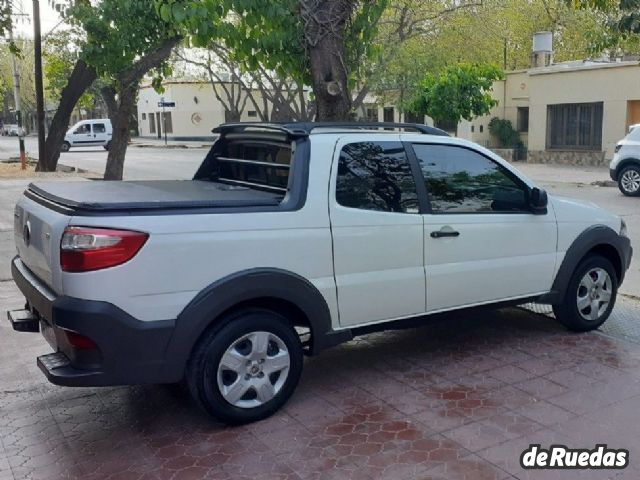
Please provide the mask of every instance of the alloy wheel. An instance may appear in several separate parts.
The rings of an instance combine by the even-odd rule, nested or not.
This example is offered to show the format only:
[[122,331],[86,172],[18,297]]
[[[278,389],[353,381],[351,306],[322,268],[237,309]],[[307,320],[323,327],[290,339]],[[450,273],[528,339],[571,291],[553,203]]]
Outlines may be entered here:
[[217,374],[217,384],[220,392],[225,400],[235,407],[248,409],[260,406],[268,402],[280,392],[288,377],[290,365],[290,355],[284,342],[280,337],[270,332],[256,331],[242,336],[232,343],[222,356],[219,362]]
[[630,193],[636,193],[640,188],[640,172],[634,169],[627,169],[623,174],[620,180],[621,185],[625,192]]
[[601,268],[593,268],[586,273],[581,280],[578,287],[577,298],[577,307],[580,314],[585,320],[596,321],[605,313],[611,301],[612,293],[612,281],[607,271]]

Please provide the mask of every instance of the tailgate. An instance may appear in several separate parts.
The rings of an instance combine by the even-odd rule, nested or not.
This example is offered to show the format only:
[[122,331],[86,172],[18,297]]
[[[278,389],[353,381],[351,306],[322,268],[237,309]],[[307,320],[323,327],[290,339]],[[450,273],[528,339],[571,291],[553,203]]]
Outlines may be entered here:
[[23,196],[16,205],[14,212],[14,239],[19,257],[28,269],[55,292],[61,293],[62,289],[59,262],[59,248],[62,235],[71,218],[58,212],[52,210],[30,199]]

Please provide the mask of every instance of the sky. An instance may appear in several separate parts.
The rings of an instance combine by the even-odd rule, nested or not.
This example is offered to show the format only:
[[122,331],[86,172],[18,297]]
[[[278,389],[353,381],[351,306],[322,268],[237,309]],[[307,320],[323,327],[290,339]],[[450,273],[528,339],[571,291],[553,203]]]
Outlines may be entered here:
[[[32,38],[33,36],[32,8],[33,4],[32,0],[16,0],[14,11],[26,14],[28,16],[15,15],[14,20],[15,24],[14,33],[17,36],[24,36]],[[57,12],[53,9],[49,0],[40,0],[41,32],[43,36],[54,28],[60,22],[61,18]]]

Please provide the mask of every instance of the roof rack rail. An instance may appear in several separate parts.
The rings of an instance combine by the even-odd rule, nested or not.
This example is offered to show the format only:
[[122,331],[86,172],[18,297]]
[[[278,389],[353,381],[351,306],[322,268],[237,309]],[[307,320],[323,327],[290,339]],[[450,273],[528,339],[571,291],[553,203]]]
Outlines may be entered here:
[[321,128],[354,129],[396,129],[413,130],[423,134],[442,136],[449,136],[449,134],[440,129],[421,124],[413,123],[377,122],[297,122],[281,123],[240,122],[234,123],[223,124],[213,129],[212,133],[220,133],[241,132],[247,129],[257,129],[277,131],[284,133],[292,137],[308,136],[314,129]]
[[396,129],[413,130],[423,134],[443,136],[450,136],[446,132],[440,129],[422,124],[414,123],[386,122],[298,122],[285,124],[289,128],[294,128],[301,129],[311,133],[314,129],[321,128],[356,129]]
[[292,137],[300,137],[309,135],[307,131],[293,128],[289,128],[288,124],[273,123],[265,122],[264,123],[258,122],[238,122],[236,123],[228,123],[222,124],[212,130],[212,133],[217,133],[221,134],[242,132],[248,129],[252,129],[272,131],[284,133]]

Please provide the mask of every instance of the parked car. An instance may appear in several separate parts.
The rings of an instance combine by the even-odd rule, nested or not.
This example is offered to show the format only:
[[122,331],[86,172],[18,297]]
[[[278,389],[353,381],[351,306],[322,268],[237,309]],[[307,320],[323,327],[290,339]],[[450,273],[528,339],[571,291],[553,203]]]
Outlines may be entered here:
[[292,394],[302,373],[303,355],[314,355],[367,332],[390,329],[447,312],[538,302],[552,305],[558,322],[580,333],[598,328],[610,315],[633,254],[625,222],[592,204],[550,195],[490,150],[423,125],[381,124],[239,124],[227,124],[213,130],[220,135],[191,181],[57,182],[31,184],[16,205],[14,231],[18,255],[12,261],[12,276],[26,298],[26,308],[8,313],[15,331],[41,331],[55,352],[38,357],[37,364],[51,383],[68,386],[86,386],[186,382],[193,397],[209,413],[232,425],[263,419],[278,410]]
[[20,132],[22,131],[22,135],[26,134],[24,128],[20,128],[17,124],[5,124],[4,127],[3,131],[3,135],[8,136],[20,136]]
[[61,149],[62,152],[67,152],[73,147],[102,146],[105,150],[109,149],[110,143],[112,136],[112,126],[109,119],[93,119],[91,120],[84,120],[77,123],[67,131]]
[[625,196],[640,196],[640,129],[634,128],[620,141],[616,145],[613,158],[610,164],[610,176],[613,181],[617,182],[620,190]]

